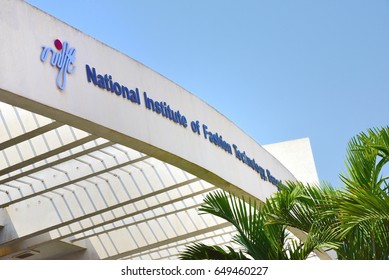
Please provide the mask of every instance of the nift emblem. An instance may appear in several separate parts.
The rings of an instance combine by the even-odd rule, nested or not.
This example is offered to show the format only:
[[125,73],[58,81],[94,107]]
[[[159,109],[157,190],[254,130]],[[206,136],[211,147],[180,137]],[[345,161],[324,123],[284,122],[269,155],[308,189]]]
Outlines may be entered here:
[[76,50],[75,48],[70,48],[68,42],[61,42],[58,38],[54,42],[55,50],[49,47],[43,47],[40,57],[41,61],[44,63],[51,53],[50,64],[55,67],[59,69],[58,75],[56,81],[57,87],[62,90],[66,87],[67,75],[73,73],[76,68],[74,64],[75,60]]

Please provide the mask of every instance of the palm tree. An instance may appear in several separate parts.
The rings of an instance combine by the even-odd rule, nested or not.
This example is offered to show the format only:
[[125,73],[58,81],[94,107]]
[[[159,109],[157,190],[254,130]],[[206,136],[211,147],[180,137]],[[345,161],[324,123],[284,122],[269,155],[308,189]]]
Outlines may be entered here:
[[378,129],[370,129],[365,133],[361,133],[352,139],[349,144],[347,154],[347,165],[348,174],[340,176],[345,185],[345,192],[344,199],[339,203],[341,236],[344,240],[345,245],[339,253],[339,258],[350,259],[388,259],[389,253],[389,209],[388,176],[383,176],[384,172],[388,172],[386,164],[389,162],[389,127]]
[[292,236],[284,224],[267,224],[267,214],[263,205],[259,205],[255,200],[250,200],[246,202],[244,198],[239,198],[223,191],[219,191],[208,194],[204,201],[204,205],[200,209],[201,214],[211,214],[219,217],[231,223],[236,229],[238,234],[231,240],[245,249],[237,251],[230,247],[227,247],[227,251],[218,246],[209,246],[202,243],[195,243],[187,247],[185,251],[181,253],[180,259],[233,259],[237,260],[252,259],[260,259],[279,260],[294,259],[298,260],[305,259],[315,250],[325,246],[332,247],[332,244],[320,244],[317,240],[311,239],[301,242]]
[[[344,185],[344,189],[338,190],[327,184],[321,186],[304,184],[297,182],[288,182],[279,186],[280,190],[262,205],[250,200],[246,203],[244,199],[220,191],[208,195],[205,200],[205,205],[200,208],[200,214],[212,214],[228,221],[237,229],[238,233],[232,241],[240,245],[245,249],[236,252],[229,246],[227,251],[218,246],[210,246],[200,243],[191,244],[181,255],[183,259],[306,259],[311,253],[332,249],[337,253],[338,259],[388,259],[389,253],[389,199],[388,176],[383,176],[386,165],[389,161],[389,127],[379,129],[371,129],[352,138],[348,145],[346,162],[347,174],[340,175]],[[289,231],[303,233],[304,238],[300,240],[293,239]]]
[[266,201],[265,206],[267,217],[267,224],[271,224],[287,226],[293,232],[298,232],[300,239],[304,241],[307,247],[311,245],[311,252],[322,253],[331,249],[338,249],[341,244],[338,213],[337,210],[339,201],[341,201],[343,196],[342,192],[333,188],[332,186],[325,184],[321,187],[317,185],[304,184],[300,182],[287,182],[279,186],[280,191]]
[[389,253],[389,211],[388,178],[382,176],[385,167],[389,160],[389,128],[371,129],[366,133],[362,133],[351,139],[348,146],[346,164],[348,173],[340,176],[345,185],[343,190],[335,190],[329,186],[311,188],[300,183],[288,182],[286,186],[281,187],[281,191],[266,203],[269,216],[269,223],[284,225],[299,229],[307,234],[307,238],[313,237],[320,238],[320,232],[326,232],[331,238],[331,244],[339,259],[388,259]]

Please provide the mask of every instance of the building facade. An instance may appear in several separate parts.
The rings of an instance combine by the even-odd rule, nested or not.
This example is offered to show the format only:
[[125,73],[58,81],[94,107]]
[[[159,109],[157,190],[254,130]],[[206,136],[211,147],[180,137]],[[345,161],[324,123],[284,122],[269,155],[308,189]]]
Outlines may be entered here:
[[232,122],[209,105],[173,82],[124,54],[117,51],[30,5],[22,1],[1,0],[0,29],[2,36],[0,45],[0,259],[175,259],[186,244],[193,241],[222,245],[228,243],[235,231],[229,224],[210,216],[199,216],[197,210],[206,194],[219,188],[262,201],[277,191],[277,182],[288,180],[318,181],[309,140],[303,139],[264,146],[259,145]]

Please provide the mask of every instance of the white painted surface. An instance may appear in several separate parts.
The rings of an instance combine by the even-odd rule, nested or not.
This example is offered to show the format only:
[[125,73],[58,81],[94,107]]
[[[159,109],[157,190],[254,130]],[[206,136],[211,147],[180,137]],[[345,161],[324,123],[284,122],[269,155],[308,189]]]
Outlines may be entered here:
[[[3,91],[0,97],[3,101],[18,105],[97,135],[132,147],[173,164],[214,183],[226,186],[233,185],[263,200],[275,190],[274,186],[259,179],[259,175],[232,155],[228,154],[200,136],[193,133],[189,125],[186,129],[146,109],[144,104],[135,105],[87,82],[85,64],[95,67],[98,73],[112,75],[114,81],[132,88],[138,87],[141,93],[145,92],[155,100],[162,100],[186,116],[189,122],[197,120],[208,126],[211,131],[220,133],[231,145],[235,144],[263,167],[270,170],[275,177],[281,179],[294,179],[292,174],[259,145],[221,114],[199,99],[174,83],[136,61],[21,1],[3,1],[0,13],[1,21],[0,29],[3,38],[8,38],[0,41],[0,55],[1,65],[0,88],[8,93],[6,97]],[[76,71],[67,77],[66,89],[61,92],[55,85],[58,70],[50,65],[48,61],[42,63],[39,58],[43,46],[55,47],[53,41],[57,39],[69,42],[70,46],[76,48]]]
[[[230,154],[205,139],[201,128],[201,136],[191,131],[190,121],[197,121],[208,126],[209,130],[220,135],[231,145],[235,144],[259,165],[279,180],[294,180],[295,176],[285,167],[294,167],[288,163],[283,164],[275,158],[285,159],[283,153],[272,155],[216,110],[168,79],[151,70],[140,63],[44,13],[22,1],[0,0],[0,32],[3,38],[0,42],[0,109],[6,120],[0,138],[0,144],[53,121],[69,125],[1,151],[0,158],[0,170],[23,162],[91,134],[102,138],[51,158],[1,176],[0,180],[92,147],[110,141],[118,144],[62,163],[17,180],[12,180],[0,187],[0,204],[11,202],[1,213],[0,223],[6,225],[0,232],[7,232],[5,239],[13,242],[0,247],[0,258],[31,248],[44,250],[54,256],[45,242],[53,242],[53,248],[75,248],[56,242],[71,242],[79,239],[74,245],[87,246],[93,256],[100,258],[142,257],[141,253],[148,250],[147,257],[163,254],[170,255],[172,243],[178,248],[194,238],[223,239],[231,234],[226,227],[221,227],[221,222],[204,216],[198,217],[196,208],[186,209],[202,202],[202,195],[216,186],[263,200],[277,190],[270,182],[261,179],[259,174]],[[40,59],[42,46],[54,47],[55,38],[67,42],[76,49],[75,72],[67,75],[66,88],[62,91],[55,86],[58,70]],[[138,88],[141,94],[141,105],[134,104],[87,81],[86,64],[95,68],[97,73],[112,75],[113,80],[131,89]],[[175,111],[179,110],[187,118],[188,128],[183,127],[145,108],[143,91],[153,100],[164,101]],[[137,163],[94,177],[94,173],[144,155],[153,156]],[[67,183],[65,187],[29,199],[29,195]],[[72,180],[90,175],[92,177],[72,185]],[[170,187],[182,182],[182,186],[163,192]],[[186,182],[197,177],[203,179],[192,183]],[[205,232],[211,227],[216,227],[213,234]],[[301,177],[304,170],[294,170]],[[308,148],[305,144],[295,150]],[[289,154],[288,159],[293,161],[293,154]],[[12,203],[16,199],[22,199],[16,203]]]
[[297,180],[307,183],[318,184],[319,180],[316,169],[313,155],[309,139],[308,138],[299,139],[266,145],[262,146],[273,155],[289,170],[293,173]]

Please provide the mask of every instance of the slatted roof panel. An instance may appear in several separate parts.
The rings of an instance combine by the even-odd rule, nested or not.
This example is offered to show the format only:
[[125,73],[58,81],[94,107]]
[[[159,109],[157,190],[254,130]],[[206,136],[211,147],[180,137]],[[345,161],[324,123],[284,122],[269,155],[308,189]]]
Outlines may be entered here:
[[[82,248],[92,246],[99,258],[106,259],[132,258],[139,259],[172,259],[177,258],[184,245],[195,240],[201,240],[223,244],[228,242],[234,232],[228,224],[209,215],[199,215],[197,210],[206,194],[216,187],[180,169],[132,149],[85,132],[70,126],[28,111],[0,102],[0,208],[5,209],[13,228],[15,236],[0,243],[0,252],[9,252],[0,257],[9,258],[23,249],[48,251],[44,254],[37,254],[28,258],[64,258],[56,247],[69,249],[72,245]],[[27,248],[23,248],[23,244],[29,244]]]

